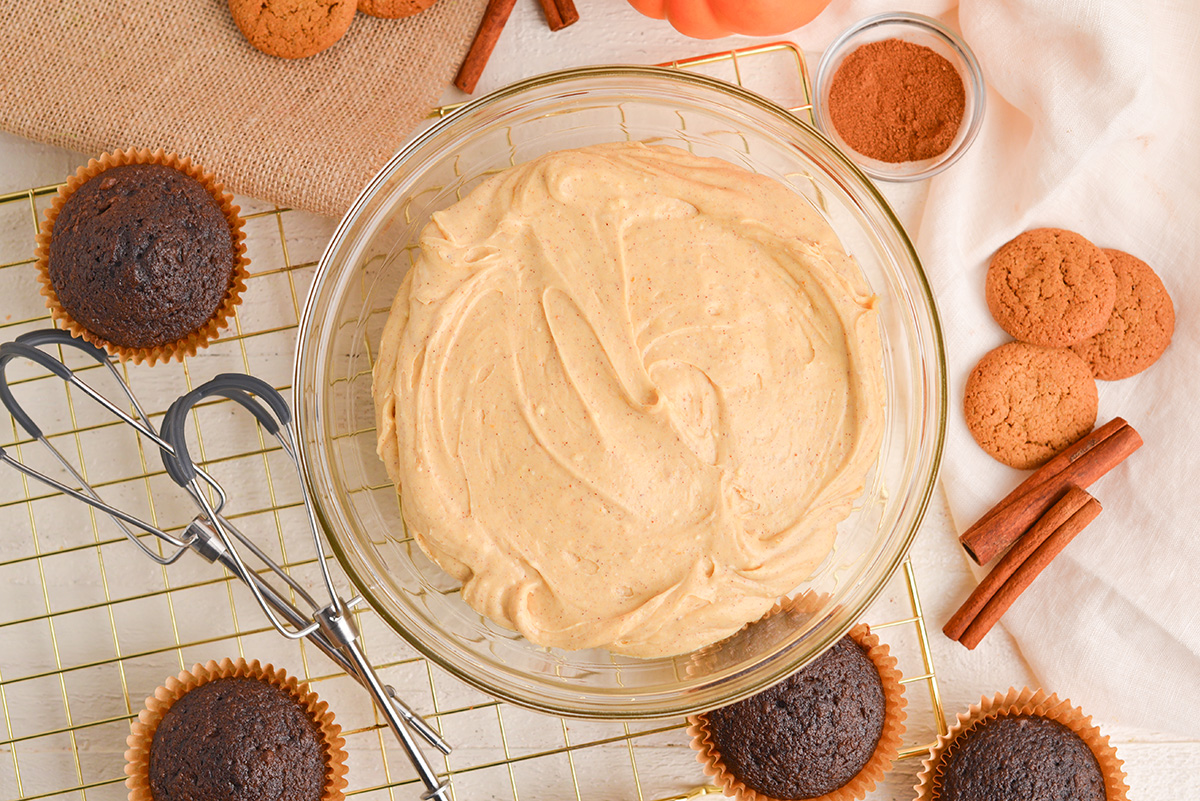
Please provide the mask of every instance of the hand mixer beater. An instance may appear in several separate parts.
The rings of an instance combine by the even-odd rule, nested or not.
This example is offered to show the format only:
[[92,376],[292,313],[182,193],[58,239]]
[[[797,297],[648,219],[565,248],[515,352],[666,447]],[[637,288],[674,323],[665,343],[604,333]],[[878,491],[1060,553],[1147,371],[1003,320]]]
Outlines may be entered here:
[[[295,451],[289,407],[281,394],[263,380],[244,374],[221,374],[177,399],[166,412],[158,431],[104,351],[61,330],[31,331],[0,346],[0,399],[18,425],[47,451],[66,472],[74,486],[30,467],[0,448],[0,462],[106,514],[144,555],[161,565],[170,565],[190,550],[224,567],[245,584],[275,630],[290,640],[308,639],[369,692],[375,705],[406,752],[426,789],[421,798],[449,801],[449,783],[435,774],[413,736],[413,731],[446,755],[451,748],[422,718],[408,708],[389,685],[384,685],[361,648],[352,610],[363,600],[356,596],[346,601],[338,594],[326,560],[322,539]],[[179,535],[172,534],[108,504],[61,453],[17,400],[7,379],[7,369],[15,359],[26,359],[76,388],[157,447],[168,476],[186,492],[201,510]],[[196,405],[211,398],[224,398],[248,412],[276,441],[297,472],[312,544],[323,581],[325,603],[321,603],[223,514],[228,497],[222,486],[190,458],[185,427]],[[74,349],[99,363],[118,385],[124,397],[117,403],[92,387],[61,360],[42,349],[51,346]],[[298,598],[303,607],[288,599]]]

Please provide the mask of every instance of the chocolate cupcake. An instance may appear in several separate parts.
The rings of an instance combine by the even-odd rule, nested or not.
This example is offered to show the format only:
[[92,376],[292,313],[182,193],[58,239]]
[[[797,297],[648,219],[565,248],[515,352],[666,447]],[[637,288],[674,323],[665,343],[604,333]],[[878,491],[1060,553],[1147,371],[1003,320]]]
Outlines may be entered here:
[[860,799],[873,789],[897,756],[903,729],[905,700],[895,659],[865,625],[860,624],[812,663],[770,689],[732,705],[689,718],[692,743],[705,770],[730,795],[748,801],[793,801],[799,799]]
[[1014,797],[1034,801],[1069,799],[1076,801],[1125,801],[1128,791],[1121,762],[1109,742],[1082,712],[1065,700],[1026,688],[984,699],[965,714],[959,714],[957,724],[941,737],[924,763],[916,789],[922,801],[986,801],[990,799]]
[[193,163],[161,151],[134,150],[105,155],[85,166],[62,188],[49,210],[38,240],[39,281],[56,324],[124,359],[153,362],[190,355],[216,336],[241,299],[247,263],[238,209],[220,184]]
[[128,741],[126,774],[130,801],[189,801],[218,798],[234,801],[339,801],[344,798],[346,757],[343,738],[326,705],[302,683],[269,665],[227,660],[194,666],[158,689],[134,722]]

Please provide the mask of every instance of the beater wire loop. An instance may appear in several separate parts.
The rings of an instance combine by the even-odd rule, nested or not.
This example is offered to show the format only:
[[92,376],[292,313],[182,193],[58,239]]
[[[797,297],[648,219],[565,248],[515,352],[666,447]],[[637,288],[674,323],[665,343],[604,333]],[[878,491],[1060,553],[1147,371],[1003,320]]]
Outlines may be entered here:
[[[0,462],[107,515],[145,555],[160,565],[170,565],[190,550],[228,570],[247,586],[273,628],[290,640],[308,639],[368,691],[388,726],[403,746],[427,790],[421,798],[448,801],[449,782],[436,776],[409,728],[446,755],[451,749],[431,727],[399,699],[394,689],[382,683],[361,647],[352,609],[361,599],[342,600],[329,569],[321,533],[299,466],[291,428],[292,416],[285,398],[268,383],[250,375],[227,373],[219,375],[177,399],[166,412],[157,430],[105,352],[56,328],[27,333],[0,345],[0,400],[18,425],[53,457],[76,487],[22,463],[0,447]],[[152,442],[159,451],[167,475],[190,496],[200,511],[177,537],[104,501],[96,490],[50,440],[16,398],[7,379],[7,367],[16,359],[29,360],[82,392],[110,414]],[[327,601],[318,600],[222,513],[229,499],[220,482],[192,461],[185,433],[196,406],[213,397],[226,398],[252,415],[259,426],[271,434],[292,464],[301,490],[311,541],[322,576]],[[94,388],[61,360],[42,349],[49,346],[74,349],[105,367],[123,395],[119,404]],[[169,546],[160,555],[145,539],[147,534]],[[295,605],[288,597],[298,598],[308,610]]]

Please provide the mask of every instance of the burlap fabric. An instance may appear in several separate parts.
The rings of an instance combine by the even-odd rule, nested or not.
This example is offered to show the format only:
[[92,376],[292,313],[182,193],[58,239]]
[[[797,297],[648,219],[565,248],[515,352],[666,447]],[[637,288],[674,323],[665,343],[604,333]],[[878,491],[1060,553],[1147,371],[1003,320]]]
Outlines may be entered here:
[[406,20],[384,20],[358,14],[347,34],[330,49],[307,59],[285,60],[263,54],[249,45],[234,25],[225,0],[170,0],[151,4],[129,0],[0,0],[0,128],[25,137],[93,155],[119,147],[161,147],[191,157],[216,174],[234,192],[331,216],[342,214],[363,186],[429,112],[451,80],[474,34],[487,0],[440,0],[430,9]]

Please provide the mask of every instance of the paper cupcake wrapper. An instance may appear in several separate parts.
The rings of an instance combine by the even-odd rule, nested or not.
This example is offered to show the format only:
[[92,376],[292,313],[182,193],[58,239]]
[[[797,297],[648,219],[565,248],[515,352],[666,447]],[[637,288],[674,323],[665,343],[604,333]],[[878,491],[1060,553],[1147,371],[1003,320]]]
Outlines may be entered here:
[[1026,687],[1020,690],[1011,687],[1006,693],[997,692],[993,698],[984,697],[964,713],[958,713],[956,723],[950,727],[947,733],[940,736],[923,763],[915,788],[918,801],[931,801],[939,797],[942,783],[944,758],[954,752],[958,738],[985,720],[1008,716],[1025,715],[1044,717],[1064,725],[1080,737],[1095,756],[1105,783],[1106,801],[1127,801],[1128,787],[1122,761],[1109,741],[1083,712],[1067,699],[1060,700],[1056,695]]
[[[898,661],[866,624],[857,624],[847,635],[861,646],[878,670],[884,694],[885,714],[882,731],[873,754],[860,771],[843,786],[811,801],[859,801],[872,791],[891,768],[898,756],[905,727],[907,701],[901,681],[902,676],[897,667]],[[704,771],[725,794],[741,801],[779,801],[748,787],[727,768],[709,730],[707,717],[703,714],[690,716],[687,732],[692,737],[691,744]],[[786,599],[775,606],[774,614],[793,605],[803,608],[815,604],[819,607],[823,602],[817,597],[807,595],[794,599]]]
[[812,616],[822,612],[830,597],[829,593],[818,593],[811,590],[807,590],[793,597],[787,596],[780,598],[770,610],[764,615],[762,619],[786,612],[798,612]]
[[[45,219],[36,238],[36,268],[42,294],[55,325],[125,361],[153,364],[194,355],[199,348],[206,347],[230,321],[246,287],[249,261],[246,255],[245,236],[239,208],[215,176],[186,158],[161,150],[129,149],[105,154],[81,167],[60,189],[46,212]],[[158,164],[174,168],[194,178],[212,195],[228,221],[233,235],[235,262],[230,286],[222,303],[207,323],[179,340],[154,347],[138,348],[123,347],[109,342],[83,327],[62,307],[49,276],[49,246],[55,221],[67,199],[83,183],[109,169],[128,164]]]
[[347,754],[341,730],[327,704],[305,683],[270,664],[262,665],[257,661],[233,660],[226,658],[218,662],[211,660],[170,678],[146,700],[145,707],[131,725],[131,733],[127,736],[126,766],[128,801],[153,801],[149,785],[149,757],[151,743],[158,726],[167,712],[176,701],[188,692],[218,678],[240,677],[261,680],[281,689],[296,701],[316,725],[324,749],[326,765],[326,781],[321,801],[345,801]]
[[771,627],[777,616],[786,614],[807,620],[819,614],[830,614],[836,610],[825,609],[830,594],[807,590],[794,597],[785,596],[776,601],[774,605],[758,618],[744,625],[735,633],[715,643],[702,647],[691,655],[685,668],[688,675],[693,676],[728,669],[739,663],[744,656],[742,652],[754,638],[761,635],[761,627]]

